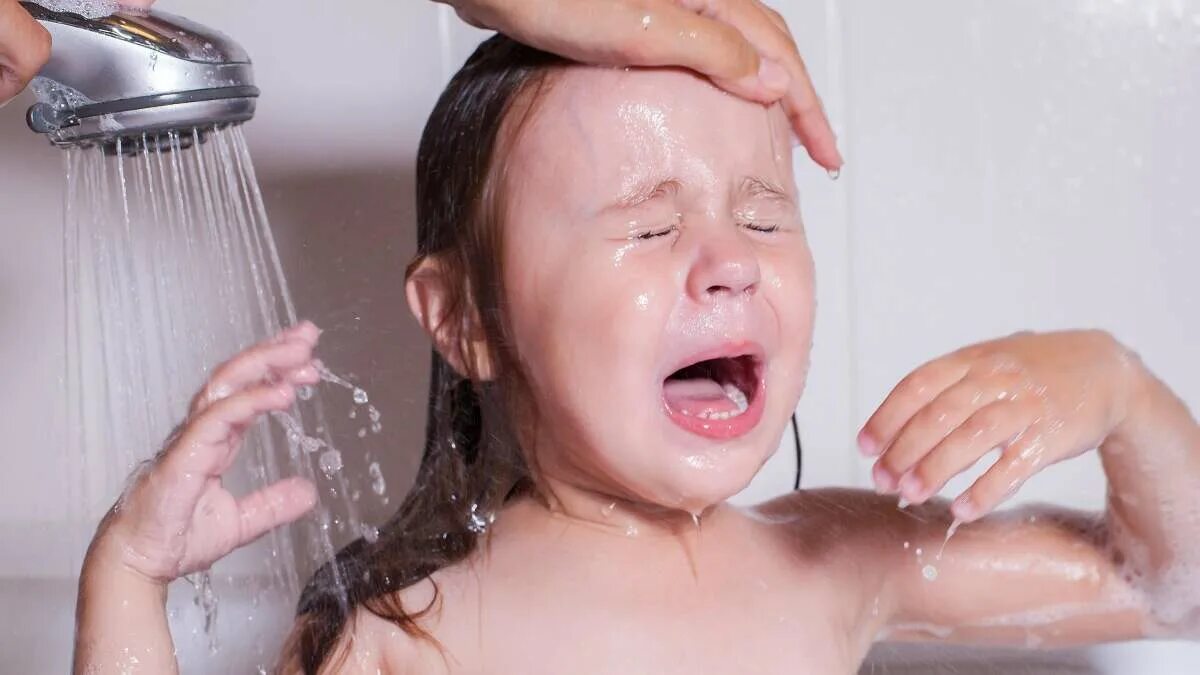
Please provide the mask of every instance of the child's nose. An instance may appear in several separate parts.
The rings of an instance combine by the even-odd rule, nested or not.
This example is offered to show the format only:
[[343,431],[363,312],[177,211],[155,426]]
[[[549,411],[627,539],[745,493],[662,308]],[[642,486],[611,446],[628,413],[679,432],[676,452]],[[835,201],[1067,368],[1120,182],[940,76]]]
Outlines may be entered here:
[[720,237],[713,237],[702,243],[696,260],[689,274],[688,291],[694,300],[701,303],[708,303],[720,298],[731,299],[753,294],[756,290],[761,278],[758,260],[753,249],[740,233],[733,232]]

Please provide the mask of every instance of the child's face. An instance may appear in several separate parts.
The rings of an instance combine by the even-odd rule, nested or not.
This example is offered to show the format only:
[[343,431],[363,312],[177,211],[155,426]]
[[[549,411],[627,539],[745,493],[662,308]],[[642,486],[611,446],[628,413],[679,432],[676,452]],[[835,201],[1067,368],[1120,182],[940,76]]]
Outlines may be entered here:
[[[726,95],[703,80],[680,71],[572,67],[553,81],[507,158],[504,270],[510,326],[533,389],[540,418],[534,450],[542,475],[576,487],[694,512],[740,491],[774,451],[804,386],[810,347],[814,303],[812,262],[801,224],[791,166],[790,135],[784,113]],[[710,358],[710,368],[680,369]]]

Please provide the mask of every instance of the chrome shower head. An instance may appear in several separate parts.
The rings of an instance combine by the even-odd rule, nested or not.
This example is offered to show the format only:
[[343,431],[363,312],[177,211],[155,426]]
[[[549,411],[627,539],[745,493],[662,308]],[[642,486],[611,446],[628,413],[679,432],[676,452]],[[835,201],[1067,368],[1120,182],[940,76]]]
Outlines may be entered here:
[[51,57],[32,84],[40,100],[27,111],[28,126],[60,147],[100,145],[108,151],[131,151],[144,142],[155,143],[171,132],[188,132],[178,136],[185,146],[193,137],[192,130],[204,131],[252,119],[259,90],[253,84],[253,69],[245,51],[225,35],[183,18],[158,11],[120,10],[110,16],[91,18],[69,12],[52,11],[31,1],[21,3],[52,35]]

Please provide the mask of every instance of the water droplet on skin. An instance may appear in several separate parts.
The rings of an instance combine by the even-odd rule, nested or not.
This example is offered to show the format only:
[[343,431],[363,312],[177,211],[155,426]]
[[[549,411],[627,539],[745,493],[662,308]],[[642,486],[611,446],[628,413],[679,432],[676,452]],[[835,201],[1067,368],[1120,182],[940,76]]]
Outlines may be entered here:
[[925,565],[922,569],[922,576],[928,581],[935,581],[938,577],[938,570],[932,565]]
[[364,523],[361,528],[361,533],[364,539],[369,543],[375,543],[379,537],[379,530],[375,527]]
[[605,517],[610,517],[613,513],[616,506],[615,502],[611,502],[601,508],[601,515]]
[[701,518],[700,514],[696,513],[692,513],[691,516],[693,522],[696,529],[699,530],[701,526]]
[[642,17],[641,24],[643,30],[648,30],[652,22],[652,17],[648,14]]
[[360,405],[367,404],[369,399],[367,393],[363,389],[359,388],[355,388],[352,395],[355,403]]
[[840,168],[833,169],[829,169],[827,172],[828,177],[833,181],[837,181],[840,177]]

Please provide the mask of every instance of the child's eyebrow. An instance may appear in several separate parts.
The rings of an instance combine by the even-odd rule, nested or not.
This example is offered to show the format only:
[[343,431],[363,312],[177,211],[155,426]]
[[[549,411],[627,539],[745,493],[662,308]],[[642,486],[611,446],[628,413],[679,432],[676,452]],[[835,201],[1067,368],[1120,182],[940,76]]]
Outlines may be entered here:
[[783,187],[767,178],[756,176],[749,176],[743,179],[739,189],[739,195],[745,198],[764,198],[792,203],[793,199]]
[[615,201],[604,208],[602,212],[618,211],[633,208],[660,196],[674,196],[682,187],[680,180],[673,178],[666,179],[642,181],[634,184],[626,189]]

